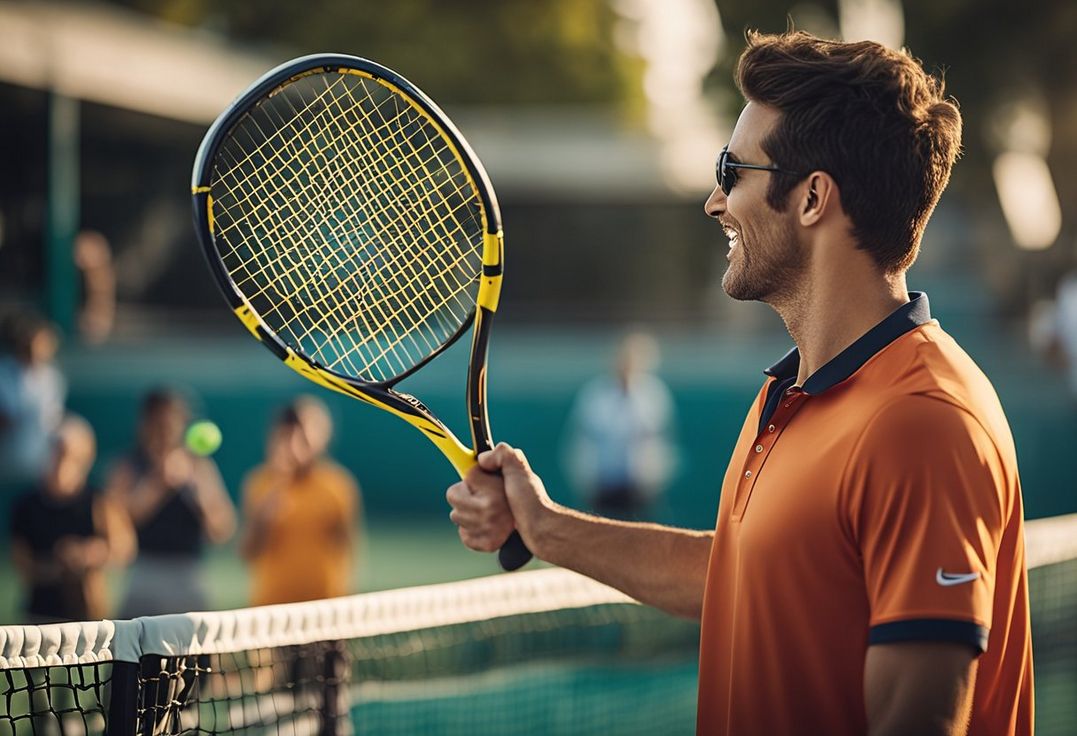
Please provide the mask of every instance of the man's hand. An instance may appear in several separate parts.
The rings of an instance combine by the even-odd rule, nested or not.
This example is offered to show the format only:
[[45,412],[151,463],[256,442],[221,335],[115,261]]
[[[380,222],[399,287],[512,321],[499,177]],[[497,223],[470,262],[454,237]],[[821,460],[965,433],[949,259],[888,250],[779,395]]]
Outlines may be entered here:
[[108,560],[108,545],[104,539],[93,537],[85,539],[74,536],[64,536],[58,540],[54,546],[54,554],[64,573],[75,576],[80,576],[91,570],[103,567]]
[[500,443],[494,450],[480,454],[478,467],[472,469],[464,480],[450,487],[445,495],[453,509],[449,517],[458,525],[460,538],[468,548],[491,553],[501,547],[515,527],[532,553],[543,561],[574,570],[620,590],[639,601],[688,618],[699,619],[713,533],[606,519],[574,511],[553,502],[521,451]]
[[540,478],[533,473],[523,452],[501,442],[495,449],[479,454],[477,466],[470,471],[465,479],[449,488],[445,496],[453,509],[449,517],[458,527],[460,539],[469,548],[485,552],[493,552],[500,548],[515,527],[533,553],[539,556],[537,527],[544,512],[553,506]]

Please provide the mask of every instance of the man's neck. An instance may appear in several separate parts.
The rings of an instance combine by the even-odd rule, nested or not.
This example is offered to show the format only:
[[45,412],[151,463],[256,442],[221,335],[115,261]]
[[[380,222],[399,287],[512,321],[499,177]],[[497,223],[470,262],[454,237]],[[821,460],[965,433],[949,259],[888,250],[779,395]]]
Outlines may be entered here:
[[816,371],[839,354],[902,305],[910,301],[904,275],[888,277],[862,264],[847,265],[843,268],[830,268],[821,263],[814,268],[801,294],[772,304],[784,321],[800,353],[800,365],[796,382],[799,387]]

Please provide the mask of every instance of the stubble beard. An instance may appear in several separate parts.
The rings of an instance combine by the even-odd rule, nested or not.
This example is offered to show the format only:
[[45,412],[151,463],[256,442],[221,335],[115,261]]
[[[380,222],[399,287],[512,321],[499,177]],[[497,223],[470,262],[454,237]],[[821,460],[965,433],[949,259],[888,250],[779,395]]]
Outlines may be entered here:
[[738,301],[761,301],[770,303],[791,295],[804,270],[805,257],[802,249],[798,247],[794,227],[784,222],[778,222],[746,239],[743,230],[739,231],[738,253],[734,254],[722,279],[722,287],[727,295]]

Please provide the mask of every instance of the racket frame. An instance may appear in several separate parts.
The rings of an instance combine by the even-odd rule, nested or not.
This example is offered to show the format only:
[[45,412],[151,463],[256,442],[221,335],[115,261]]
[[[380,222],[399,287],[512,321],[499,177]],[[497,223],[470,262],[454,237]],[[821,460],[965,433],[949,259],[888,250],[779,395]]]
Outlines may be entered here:
[[[199,147],[192,176],[192,191],[195,228],[207,262],[225,299],[248,331],[291,369],[315,383],[390,412],[422,431],[445,455],[462,478],[475,465],[477,453],[492,448],[486,404],[486,359],[492,318],[498,306],[503,270],[503,238],[499,207],[488,176],[470,146],[441,109],[419,89],[397,73],[374,62],[355,56],[339,54],[315,54],[292,60],[266,73],[230,105],[214,122]],[[300,78],[317,73],[357,74],[384,86],[405,100],[439,131],[468,178],[481,203],[480,214],[483,230],[482,269],[475,309],[448,340],[416,364],[392,379],[371,383],[335,371],[289,346],[255,313],[226,270],[215,245],[213,208],[211,189],[214,158],[231,131],[257,103]],[[394,385],[421,368],[457,341],[471,326],[472,330],[471,355],[468,368],[467,395],[469,422],[474,450],[463,444],[419,399],[395,389]]]

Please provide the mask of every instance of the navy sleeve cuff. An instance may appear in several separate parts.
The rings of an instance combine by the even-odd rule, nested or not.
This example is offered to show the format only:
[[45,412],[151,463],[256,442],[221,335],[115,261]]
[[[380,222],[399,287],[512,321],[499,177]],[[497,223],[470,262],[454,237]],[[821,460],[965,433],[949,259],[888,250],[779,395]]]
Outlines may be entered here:
[[871,627],[869,634],[869,645],[913,641],[927,641],[950,642],[969,645],[980,654],[986,651],[988,640],[988,629],[973,622],[944,619],[917,619],[892,622]]

